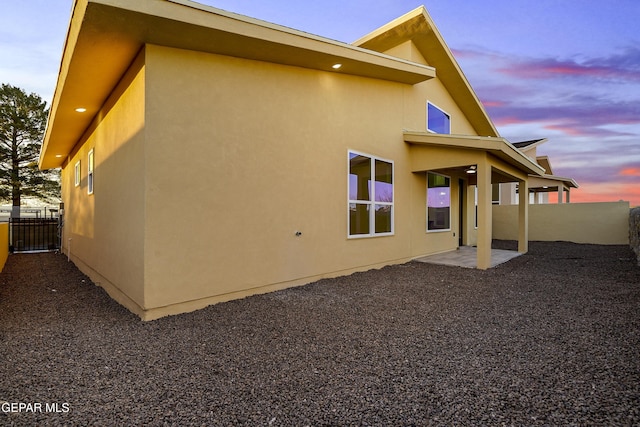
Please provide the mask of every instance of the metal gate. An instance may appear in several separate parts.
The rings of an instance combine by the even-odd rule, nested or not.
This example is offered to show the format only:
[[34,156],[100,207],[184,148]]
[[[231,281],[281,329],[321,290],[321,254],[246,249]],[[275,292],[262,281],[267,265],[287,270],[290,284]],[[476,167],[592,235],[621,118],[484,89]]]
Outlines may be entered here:
[[9,218],[9,252],[16,252],[54,251],[60,248],[59,219],[55,218]]

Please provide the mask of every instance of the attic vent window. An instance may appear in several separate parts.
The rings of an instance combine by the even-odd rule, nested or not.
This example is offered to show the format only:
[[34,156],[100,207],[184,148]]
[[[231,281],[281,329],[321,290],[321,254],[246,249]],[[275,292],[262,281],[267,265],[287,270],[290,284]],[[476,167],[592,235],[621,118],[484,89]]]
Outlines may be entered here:
[[427,104],[427,130],[434,133],[443,134],[450,134],[450,116],[445,112],[433,104],[429,102]]

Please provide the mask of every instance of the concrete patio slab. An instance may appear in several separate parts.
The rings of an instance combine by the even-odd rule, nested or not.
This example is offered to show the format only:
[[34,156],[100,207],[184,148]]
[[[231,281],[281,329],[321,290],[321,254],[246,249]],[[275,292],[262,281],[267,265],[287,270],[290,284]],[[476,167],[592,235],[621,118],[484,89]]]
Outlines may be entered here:
[[[477,248],[469,246],[461,246],[456,250],[438,254],[423,257],[415,259],[415,261],[436,264],[456,266],[468,268],[477,268]],[[523,254],[516,251],[497,249],[491,249],[491,268],[508,261]]]

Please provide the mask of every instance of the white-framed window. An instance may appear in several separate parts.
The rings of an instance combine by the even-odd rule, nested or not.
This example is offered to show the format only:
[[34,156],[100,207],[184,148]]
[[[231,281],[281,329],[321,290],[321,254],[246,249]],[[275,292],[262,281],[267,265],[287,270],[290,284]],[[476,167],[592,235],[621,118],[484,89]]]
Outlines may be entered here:
[[428,184],[427,187],[427,232],[436,231],[449,231],[451,228],[451,181],[450,177],[436,173],[428,172],[427,177]]
[[88,154],[88,165],[87,170],[88,168],[87,174],[88,172],[87,178],[88,194],[93,194],[94,190],[94,149],[91,149]]
[[81,163],[79,159],[75,164],[74,169],[74,183],[75,187],[79,187],[81,180]]
[[393,162],[353,151],[348,151],[348,160],[348,237],[366,237],[390,235],[394,234],[394,189]]
[[430,102],[427,102],[427,130],[434,133],[443,134],[451,134],[450,119],[450,115],[435,105]]

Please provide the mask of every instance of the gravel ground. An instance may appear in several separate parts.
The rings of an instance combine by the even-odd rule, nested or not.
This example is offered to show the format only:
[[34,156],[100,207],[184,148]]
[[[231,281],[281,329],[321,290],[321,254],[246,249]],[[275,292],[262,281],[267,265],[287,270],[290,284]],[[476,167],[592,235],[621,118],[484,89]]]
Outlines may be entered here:
[[[144,323],[109,298],[103,290],[95,286],[60,254],[11,255],[0,277],[0,417],[0,425],[81,425],[104,426],[133,425],[245,425],[272,426],[371,425],[640,425],[640,270],[629,247],[531,242],[529,253],[491,270],[483,271],[413,262],[221,304],[191,313]],[[19,412],[7,412],[18,403],[31,404]],[[497,247],[508,248],[513,242],[498,242]]]

